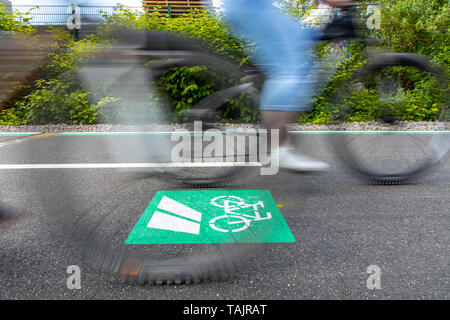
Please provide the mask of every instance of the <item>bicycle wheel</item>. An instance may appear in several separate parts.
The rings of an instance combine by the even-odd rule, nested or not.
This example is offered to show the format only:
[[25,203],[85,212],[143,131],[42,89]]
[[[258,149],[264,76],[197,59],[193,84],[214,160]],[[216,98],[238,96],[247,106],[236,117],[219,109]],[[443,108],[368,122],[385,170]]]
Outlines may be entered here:
[[[238,134],[216,124],[220,119],[219,109],[229,100],[251,89],[250,84],[238,84],[241,73],[237,64],[223,57],[211,53],[205,48],[191,40],[165,32],[149,31],[122,31],[117,33],[120,51],[127,51],[135,60],[139,60],[148,79],[136,81],[135,86],[139,88],[138,82],[151,82],[151,96],[157,99],[159,113],[157,117],[153,114],[143,117],[167,125],[170,131],[165,138],[161,136],[160,143],[148,147],[148,141],[140,141],[136,138],[136,146],[148,150],[158,150],[159,157],[169,163],[163,170],[170,177],[191,186],[207,186],[219,184],[239,172],[248,157],[248,149],[239,142]],[[96,65],[110,64],[116,68],[124,62],[112,61],[108,62],[103,55],[99,62],[91,62],[91,68],[97,74]],[[127,89],[126,100],[130,102],[130,96],[134,100],[143,95]],[[148,113],[140,111],[135,112],[140,123],[144,114]],[[97,86],[97,80],[91,81],[96,78],[89,75],[85,77]],[[128,115],[120,121],[130,123],[130,116]],[[113,91],[117,95],[117,88]],[[229,143],[234,139],[236,143]]]
[[[223,210],[211,211],[198,210],[202,213],[202,228],[206,228],[222,239],[226,238],[226,242],[215,242],[215,238],[208,239],[208,233],[201,243],[192,243],[176,242],[172,244],[164,242],[140,243],[128,243],[127,240],[141,219],[149,206],[150,199],[155,198],[154,181],[148,177],[142,178],[135,174],[126,174],[111,170],[100,172],[72,169],[53,173],[49,175],[38,175],[39,179],[32,181],[40,191],[46,214],[45,224],[53,227],[52,236],[65,250],[64,254],[70,254],[71,260],[83,269],[115,276],[118,280],[130,283],[157,285],[186,284],[213,281],[224,281],[229,279],[250,267],[247,263],[256,257],[260,251],[264,249],[264,244],[258,242],[268,235],[252,225],[248,219],[242,218],[223,219]],[[177,231],[177,224],[165,219],[164,228],[170,236],[180,236],[182,231]],[[162,227],[146,226],[153,232],[160,232]],[[183,198],[180,202],[192,208],[197,208]],[[245,243],[240,241],[237,235],[241,236],[245,233]],[[167,212],[165,216],[178,217]],[[169,183],[165,188],[172,189]],[[42,184],[48,186],[42,189]],[[210,191],[221,192],[215,189]],[[210,225],[211,221],[216,228]],[[60,183],[55,183],[56,178]]]
[[[351,121],[361,121],[361,115],[367,115],[368,127],[376,129],[369,131],[356,131],[350,128],[333,136],[333,143],[338,154],[346,164],[359,176],[377,183],[402,183],[414,180],[432,168],[444,158],[450,146],[448,100],[448,83],[443,75],[430,65],[427,59],[417,55],[407,54],[384,54],[367,66],[350,81],[338,89],[334,100],[335,108],[331,118],[336,122]],[[422,123],[416,125],[422,125],[417,129],[407,121],[415,117],[420,117],[431,122],[427,125]],[[418,101],[418,92],[426,89],[429,101]]]
[[[195,120],[194,124],[185,124],[183,129],[172,134],[173,139],[178,143],[173,147],[172,160],[175,165],[167,168],[164,173],[173,179],[191,187],[205,187],[218,186],[228,181],[247,166],[251,166],[255,164],[249,162],[249,152],[248,147],[245,142],[245,136],[215,125],[201,122]],[[232,138],[232,145],[229,143]]]
[[[230,68],[221,67],[220,63],[230,66],[216,57],[201,51],[189,51],[190,41],[185,47],[181,46],[186,40],[178,37],[176,42],[170,35],[162,34],[162,39],[169,43],[174,40],[179,51],[164,44],[158,49],[147,46],[147,41],[156,46],[158,42],[149,40],[149,34],[138,32],[136,37],[130,36],[127,41],[97,54],[82,65],[78,72],[92,99],[105,102],[99,106],[99,120],[107,128],[112,128],[112,132],[89,133],[89,139],[83,134],[63,133],[50,137],[54,150],[52,163],[66,162],[67,156],[77,151],[76,160],[89,164],[99,160],[108,168],[98,169],[95,165],[86,170],[75,168],[53,172],[49,175],[37,174],[34,183],[47,215],[49,225],[54,226],[54,236],[70,245],[75,255],[83,257],[82,261],[99,270],[121,276],[130,281],[153,284],[170,284],[187,283],[226,278],[232,274],[231,269],[245,267],[244,258],[252,256],[257,252],[255,245],[250,243],[244,244],[232,237],[218,243],[206,238],[200,243],[187,242],[139,244],[127,244],[126,240],[145,211],[156,190],[174,189],[169,180],[155,179],[154,168],[162,169],[165,175],[169,169],[179,169],[171,159],[174,131],[180,128],[184,130],[181,134],[190,137],[196,133],[177,123],[168,123],[169,101],[158,91],[157,82],[171,66],[211,66],[230,75]],[[168,172],[183,181],[209,183],[213,179],[229,176],[231,167],[217,167],[222,170],[205,174],[205,165],[201,162],[199,167],[187,167],[199,171],[200,179],[188,170],[189,174],[174,170]],[[211,103],[217,100],[217,95],[199,104],[192,113],[186,112],[182,115],[200,121],[210,111]],[[169,219],[164,221],[166,230],[178,233],[179,224],[166,226],[171,223]],[[202,221],[209,221],[219,214],[206,211],[202,213]],[[250,242],[257,243],[261,234],[249,233]],[[229,90],[219,97],[226,98],[230,94]],[[178,217],[166,212],[164,217]],[[202,122],[202,129],[209,125]]]

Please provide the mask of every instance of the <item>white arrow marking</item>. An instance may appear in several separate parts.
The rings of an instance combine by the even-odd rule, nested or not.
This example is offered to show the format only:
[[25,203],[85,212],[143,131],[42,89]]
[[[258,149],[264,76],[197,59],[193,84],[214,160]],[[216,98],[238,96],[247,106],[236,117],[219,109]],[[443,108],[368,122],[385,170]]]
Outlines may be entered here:
[[201,213],[178,202],[164,195],[158,206],[158,209],[164,210],[182,217],[173,216],[169,214],[158,211],[155,211],[147,226],[147,227],[151,228],[195,234],[199,234],[200,231]]
[[181,218],[157,211],[155,211],[152,217],[147,226],[147,227],[152,228],[172,231],[179,232],[195,234],[199,234],[200,230],[200,224],[195,222],[194,222]]
[[178,202],[165,196],[164,195],[158,206],[158,208],[184,217],[193,220],[200,222],[201,220],[201,213]]

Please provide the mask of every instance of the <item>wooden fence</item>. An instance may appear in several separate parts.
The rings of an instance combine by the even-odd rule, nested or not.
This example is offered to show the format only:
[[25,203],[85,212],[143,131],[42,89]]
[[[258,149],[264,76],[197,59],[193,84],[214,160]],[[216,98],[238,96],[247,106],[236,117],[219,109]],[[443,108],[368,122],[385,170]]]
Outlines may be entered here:
[[212,0],[186,0],[182,1],[178,0],[147,0],[141,2],[144,9],[151,11],[157,11],[163,14],[167,14],[169,17],[176,17],[181,15],[187,13],[193,9],[204,9],[212,6]]

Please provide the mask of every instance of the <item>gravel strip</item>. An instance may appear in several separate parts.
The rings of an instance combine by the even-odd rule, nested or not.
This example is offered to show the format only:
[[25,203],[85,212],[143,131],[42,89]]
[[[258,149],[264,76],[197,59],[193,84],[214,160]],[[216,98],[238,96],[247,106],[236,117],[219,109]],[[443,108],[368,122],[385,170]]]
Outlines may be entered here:
[[[0,132],[6,133],[15,132],[108,132],[120,132],[143,131],[172,131],[185,128],[186,126],[182,124],[142,125],[128,125],[106,124],[84,125],[49,124],[47,125],[32,125],[10,126],[0,126]],[[336,125],[300,124],[289,124],[289,130],[294,131],[397,131],[449,131],[450,128],[447,122],[399,122],[394,125],[384,123],[369,122],[365,123],[347,123]],[[233,129],[234,128],[262,128],[261,124],[235,123],[217,123],[215,126]]]

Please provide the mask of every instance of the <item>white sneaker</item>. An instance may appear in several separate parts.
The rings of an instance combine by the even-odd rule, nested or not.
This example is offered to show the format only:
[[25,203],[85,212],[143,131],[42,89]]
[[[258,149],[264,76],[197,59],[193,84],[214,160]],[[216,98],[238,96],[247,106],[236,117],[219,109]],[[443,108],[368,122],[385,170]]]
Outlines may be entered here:
[[330,167],[328,163],[314,159],[310,157],[300,154],[292,147],[283,146],[276,150],[272,152],[271,157],[279,157],[279,167],[285,169],[301,172],[316,172],[328,170]]

